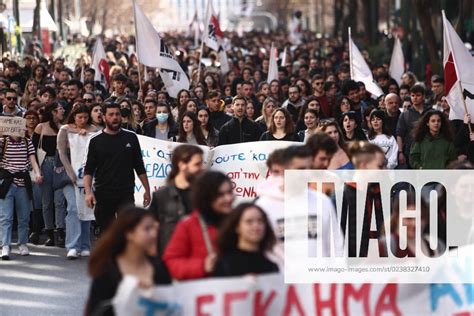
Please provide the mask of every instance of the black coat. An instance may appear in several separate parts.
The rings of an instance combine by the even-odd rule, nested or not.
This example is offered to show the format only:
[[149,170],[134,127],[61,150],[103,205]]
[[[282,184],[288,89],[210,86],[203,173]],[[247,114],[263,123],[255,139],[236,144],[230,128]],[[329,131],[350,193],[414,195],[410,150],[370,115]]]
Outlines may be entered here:
[[174,183],[160,188],[160,189],[152,194],[152,201],[150,205],[149,210],[153,213],[160,224],[160,227],[158,237],[158,250],[160,254],[163,254],[167,244],[171,238],[177,224],[183,217],[187,215],[185,205]]
[[234,144],[238,143],[258,141],[261,135],[261,129],[258,124],[245,117],[240,121],[236,118],[232,118],[230,121],[223,125],[219,133],[219,140],[218,145]]
[[[155,138],[156,134],[156,130],[157,120],[156,118],[152,120],[143,125],[143,135],[146,136],[150,137]],[[173,125],[169,127],[168,138],[169,139],[178,135],[178,129],[175,123]]]

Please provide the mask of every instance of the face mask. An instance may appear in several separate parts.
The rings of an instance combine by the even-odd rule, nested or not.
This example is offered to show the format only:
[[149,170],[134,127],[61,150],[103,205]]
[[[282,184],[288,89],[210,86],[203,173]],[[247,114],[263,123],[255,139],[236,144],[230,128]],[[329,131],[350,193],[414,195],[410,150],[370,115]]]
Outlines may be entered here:
[[130,115],[131,111],[129,108],[121,108],[120,113],[121,111],[121,116],[124,117],[128,117]]
[[168,114],[166,113],[159,113],[155,115],[157,116],[156,117],[158,121],[158,122],[163,123],[167,122],[168,118]]

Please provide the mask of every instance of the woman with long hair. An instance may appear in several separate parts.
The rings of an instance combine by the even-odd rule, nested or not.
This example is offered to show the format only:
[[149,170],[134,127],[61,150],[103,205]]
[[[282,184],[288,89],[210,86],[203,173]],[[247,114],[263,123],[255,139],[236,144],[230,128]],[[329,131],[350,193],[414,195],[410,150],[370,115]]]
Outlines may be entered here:
[[32,77],[36,82],[39,85],[37,86],[42,86],[45,82],[45,80],[48,75],[48,73],[44,65],[41,64],[35,65],[32,70]]
[[273,112],[279,107],[278,104],[277,100],[271,97],[267,97],[264,101],[262,106],[261,115],[254,121],[260,125],[262,131],[267,131],[269,128],[271,123],[272,117]]
[[275,79],[270,82],[270,90],[268,96],[268,97],[272,97],[274,99],[279,102],[282,102],[283,94],[279,81],[276,79]]
[[319,119],[323,119],[321,108],[320,101],[314,96],[309,96],[305,101],[303,105],[300,110],[298,120],[296,124],[296,131],[298,132],[304,130],[306,127],[304,123],[304,116],[306,112],[307,109],[311,109],[315,110],[318,114]]
[[146,289],[162,284],[170,284],[171,280],[166,267],[157,255],[157,239],[159,223],[155,219],[151,212],[142,208],[133,207],[119,211],[117,218],[109,228],[101,237],[95,246],[88,263],[88,273],[93,278],[86,307],[86,315],[114,315],[112,303],[112,298],[116,295],[117,289],[125,274],[137,278],[139,287]]
[[257,94],[260,93],[264,95],[266,96],[264,97],[268,97],[270,93],[270,84],[264,81],[263,81],[258,84],[257,93]]
[[445,169],[450,162],[456,160],[457,156],[457,151],[453,142],[453,134],[447,116],[441,112],[436,110],[430,110],[423,115],[419,120],[413,132],[413,144],[410,151],[410,166],[414,169]]
[[198,100],[194,98],[190,98],[183,104],[179,110],[179,120],[181,120],[182,116],[187,112],[192,112],[197,114],[197,111],[199,106],[199,102]]
[[311,85],[310,84],[307,80],[300,78],[298,78],[295,83],[297,85],[300,87],[301,95],[305,100],[309,95],[311,95],[312,89]]
[[212,122],[209,118],[210,116],[210,112],[208,108],[206,107],[202,107],[198,109],[197,116],[200,123],[201,130],[205,139],[207,146],[212,147],[210,148],[217,146],[218,142],[218,137],[219,131],[213,127]]
[[328,120],[326,121],[321,121],[320,125],[321,131],[325,132],[329,136],[334,140],[338,147],[336,153],[332,157],[328,169],[337,169],[341,170],[344,169],[355,169],[346,151],[347,149],[343,137],[342,132],[339,126],[335,120]]
[[274,140],[294,141],[298,141],[297,135],[295,133],[295,127],[290,113],[286,109],[282,108],[278,108],[273,112],[270,127],[267,131],[262,134],[260,139],[261,141]]
[[[44,160],[39,162],[44,179],[41,187],[42,191],[42,199],[43,217],[45,225],[45,230],[48,238],[45,243],[46,246],[53,246],[57,243],[60,246],[64,247],[65,235],[64,231],[65,225],[65,206],[64,197],[62,193],[53,189],[53,181],[54,165],[57,148],[57,136],[62,124],[64,117],[65,110],[59,103],[53,102],[45,107],[41,123],[37,125],[32,138],[36,151],[40,150],[45,153]],[[57,240],[55,241],[54,230],[56,225],[57,231]]]
[[[183,108],[185,108],[185,106],[188,101],[191,97],[190,93],[187,89],[183,89],[178,92],[177,97],[177,107],[172,109],[172,112],[176,121],[178,121],[182,114],[184,114]],[[175,115],[174,111],[175,113],[176,111],[176,117]]]
[[76,197],[77,175],[71,164],[71,155],[70,150],[69,135],[76,134],[80,137],[85,145],[88,138],[92,133],[97,132],[98,128],[90,124],[89,108],[84,104],[80,103],[76,103],[73,107],[66,124],[62,126],[58,134],[58,139],[57,143],[59,157],[71,182],[60,189],[63,193],[67,202],[66,231],[66,247],[68,259],[76,259],[78,256],[85,257],[89,256],[91,244],[90,237],[90,220],[81,220],[79,214],[78,206],[75,199],[83,197],[81,196]]
[[339,121],[340,121],[342,117],[342,113],[345,113],[351,110],[351,104],[350,100],[346,97],[342,97],[341,99],[336,102],[336,105],[333,110],[334,118]]
[[122,122],[121,127],[125,129],[130,130],[139,134],[141,134],[141,129],[139,125],[137,123],[134,112],[132,109],[132,104],[130,100],[126,98],[120,101],[120,110],[122,118]]
[[279,270],[277,265],[266,257],[265,253],[271,251],[276,242],[275,236],[266,214],[260,207],[252,203],[242,203],[236,207],[223,223],[222,227],[219,231],[217,242],[218,252],[218,257],[214,269],[213,275],[219,277],[241,276],[248,274],[261,274],[278,272]]
[[192,202],[194,210],[190,216],[178,224],[164,253],[163,258],[173,278],[179,280],[186,280],[197,279],[211,276],[214,269],[216,258],[216,252],[217,230],[222,224],[224,219],[231,213],[234,197],[231,180],[225,174],[215,171],[207,171],[197,178],[192,187]]
[[345,142],[360,141],[367,141],[367,137],[362,129],[359,124],[357,114],[353,111],[350,111],[342,113],[340,122],[341,122],[343,134],[343,138]]
[[307,108],[309,109],[306,109],[303,116],[306,129],[298,132],[298,138],[301,142],[305,142],[313,135],[317,132],[318,132],[318,128],[320,120],[318,112],[316,112],[316,110]]
[[101,105],[97,103],[93,103],[89,108],[89,110],[90,124],[94,126],[99,129],[104,127],[104,123],[103,118],[102,109]]
[[28,80],[26,84],[24,93],[21,98],[21,103],[20,103],[23,108],[27,109],[28,107],[29,102],[34,99],[38,96],[38,83],[32,78]]
[[370,115],[370,128],[368,134],[369,142],[378,145],[385,152],[385,156],[387,160],[387,169],[393,169],[397,166],[398,162],[398,145],[395,138],[392,134],[386,123],[386,119],[385,112],[381,110],[374,110]]
[[247,99],[246,114],[246,115],[249,120],[254,121],[255,119],[255,108],[254,101],[253,101],[249,98]]
[[196,114],[192,112],[186,112],[181,119],[178,135],[169,140],[184,143],[195,145],[207,145],[203,133],[202,135],[201,124],[197,118]]
[[132,111],[134,115],[136,124],[140,126],[143,121],[145,117],[145,113],[143,104],[139,101],[138,100],[134,100],[133,102],[132,100]]

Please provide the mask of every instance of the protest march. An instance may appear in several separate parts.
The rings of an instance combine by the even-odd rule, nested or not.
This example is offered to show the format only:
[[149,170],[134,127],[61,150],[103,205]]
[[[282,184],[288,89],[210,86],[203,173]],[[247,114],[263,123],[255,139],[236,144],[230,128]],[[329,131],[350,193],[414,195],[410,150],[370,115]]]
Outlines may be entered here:
[[[472,24],[474,5],[459,4],[460,15],[454,18],[453,4],[439,3],[428,23],[416,2],[413,20],[419,22],[423,37],[403,32],[404,18],[398,1],[308,1],[308,11],[295,10],[301,1],[241,1],[237,27],[230,13],[233,1],[196,1],[187,31],[155,17],[146,1],[128,0],[120,4],[130,20],[130,32],[84,32],[98,16],[80,16],[81,1],[66,4],[76,9],[64,22],[53,1],[38,1],[31,13],[31,32],[22,29],[27,6],[15,0],[0,4],[0,18],[7,11],[9,28],[1,28],[2,59],[0,67],[0,315],[345,315],[437,315],[466,316],[474,314],[474,60]],[[347,12],[376,4],[395,16],[387,19],[387,30],[368,34]],[[323,32],[324,10],[329,2],[335,9],[334,34]],[[438,41],[434,58],[426,41],[426,23],[430,24]],[[261,16],[276,23],[274,28],[258,28]],[[171,3],[156,8],[192,6],[190,1]],[[116,9],[111,1],[98,2],[92,7]],[[270,2],[285,15],[263,11]],[[384,50],[371,49],[369,42],[383,41]],[[421,59],[428,60],[424,72],[415,64]],[[425,52],[411,54],[417,44]],[[93,4],[82,0],[85,9]],[[68,29],[67,42],[61,38]]]

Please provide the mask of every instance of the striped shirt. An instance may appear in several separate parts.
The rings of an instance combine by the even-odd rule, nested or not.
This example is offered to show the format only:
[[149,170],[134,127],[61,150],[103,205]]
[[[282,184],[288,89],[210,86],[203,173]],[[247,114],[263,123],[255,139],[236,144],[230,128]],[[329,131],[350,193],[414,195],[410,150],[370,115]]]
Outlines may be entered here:
[[[11,137],[6,137],[7,141],[6,150],[0,163],[0,167],[5,169],[11,173],[24,172],[29,170],[30,162],[28,157],[35,154],[34,147],[31,140],[27,138],[27,148],[25,145],[25,139],[21,137],[18,141],[14,141]],[[14,182],[17,186],[25,186],[24,179],[16,179],[15,177]],[[3,136],[0,140],[0,150],[3,151],[5,138]]]

